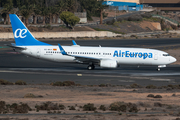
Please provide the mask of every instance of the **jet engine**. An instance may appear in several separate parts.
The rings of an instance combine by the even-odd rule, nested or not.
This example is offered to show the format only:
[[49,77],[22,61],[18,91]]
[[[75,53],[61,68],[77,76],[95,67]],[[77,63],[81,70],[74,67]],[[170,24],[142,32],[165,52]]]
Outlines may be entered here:
[[117,68],[118,65],[116,60],[101,60],[100,63],[100,67],[105,68]]

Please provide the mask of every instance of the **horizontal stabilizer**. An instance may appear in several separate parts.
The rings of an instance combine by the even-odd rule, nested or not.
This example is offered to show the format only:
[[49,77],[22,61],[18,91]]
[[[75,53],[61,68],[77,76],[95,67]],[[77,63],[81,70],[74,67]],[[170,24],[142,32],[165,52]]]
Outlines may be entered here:
[[15,44],[9,45],[5,44],[5,46],[6,46],[17,49],[26,50],[28,48],[17,46],[13,45]]

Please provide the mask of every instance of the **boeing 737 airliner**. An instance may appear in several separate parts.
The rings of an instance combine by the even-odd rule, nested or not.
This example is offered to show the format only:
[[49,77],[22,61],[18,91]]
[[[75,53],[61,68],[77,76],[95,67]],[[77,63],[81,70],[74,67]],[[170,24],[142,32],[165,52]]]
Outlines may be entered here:
[[10,14],[11,23],[13,31],[15,42],[15,44],[9,45],[10,47],[14,48],[14,50],[27,55],[41,59],[57,62],[70,62],[86,64],[88,65],[87,69],[91,70],[95,68],[95,64],[103,68],[116,68],[120,65],[124,64],[129,65],[153,65],[157,66],[157,69],[159,72],[160,68],[166,67],[167,64],[170,64],[176,61],[176,59],[168,54],[168,53],[158,50],[152,49],[136,48],[114,47],[84,47],[77,45],[75,41],[73,41],[73,45],[71,46],[62,46],[59,44],[56,46],[52,45],[36,40],[30,32],[17,16],[18,15],[12,14]]

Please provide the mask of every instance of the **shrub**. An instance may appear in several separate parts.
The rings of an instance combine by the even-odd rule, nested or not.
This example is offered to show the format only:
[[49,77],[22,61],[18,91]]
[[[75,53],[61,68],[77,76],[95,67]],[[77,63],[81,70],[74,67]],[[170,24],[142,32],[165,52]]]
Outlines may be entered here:
[[74,86],[76,84],[72,81],[66,81],[62,82],[58,81],[59,82],[51,83],[51,85],[56,86]]
[[135,83],[129,86],[132,88],[141,88],[143,87]]
[[74,86],[76,84],[72,81],[64,81],[63,84],[63,86]]
[[135,15],[137,16],[130,16],[128,19],[128,21],[142,21],[142,17],[139,15]]
[[5,80],[0,79],[0,85],[13,85],[13,83]]
[[125,19],[121,18],[117,18],[118,23],[119,22],[121,22]]
[[51,85],[56,86],[63,86],[63,83],[59,81],[60,82],[51,83]]
[[31,93],[26,93],[28,94],[25,94],[23,98],[36,98],[36,96],[35,95]]
[[162,98],[162,96],[161,95],[158,95],[154,96],[154,98]]
[[149,13],[146,13],[141,15],[143,18],[151,18],[153,16]]
[[157,87],[153,85],[149,85],[145,87],[148,89],[156,89]]
[[115,102],[111,104],[110,105],[110,110],[115,111],[119,111],[126,112],[126,106],[124,102]]
[[175,25],[171,25],[171,26],[173,30],[177,30],[179,28]]
[[94,107],[94,104],[88,103],[89,104],[85,104],[83,107],[83,110],[86,111],[94,111],[98,108]]
[[53,29],[51,25],[49,24],[45,25],[44,28],[46,28],[50,30],[52,30]]
[[59,104],[59,108],[60,110],[64,110],[65,108],[65,106],[61,104]]
[[103,105],[102,105],[98,108],[101,110],[106,111],[106,107]]
[[152,94],[150,94],[146,97],[153,97],[154,99],[154,95]]
[[115,22],[114,18],[113,20],[107,21],[106,24],[111,25],[113,25]]
[[159,102],[155,102],[154,105],[156,107],[162,107],[163,105]]
[[169,87],[173,89],[179,89],[180,87],[179,85],[170,85],[166,86]]
[[139,111],[136,104],[129,103],[129,105],[128,105],[130,109],[129,108],[129,112],[133,112],[137,113]]
[[29,113],[27,112],[31,110],[31,109],[27,104],[21,103],[23,104],[18,105],[13,108],[13,113]]
[[60,108],[58,104],[56,103],[57,104],[47,101],[49,102],[46,102],[41,105],[36,105],[35,108],[39,110],[60,110]]
[[68,109],[71,110],[76,110],[74,106],[72,106]]
[[137,35],[132,35],[129,37],[137,37]]
[[15,82],[15,85],[27,85],[26,82],[22,81],[23,80],[19,80]]
[[128,111],[131,112],[138,112],[139,111],[136,104],[130,103],[119,102],[115,102],[110,105],[110,110],[114,111],[118,111],[121,112],[119,111],[124,112]]
[[0,101],[0,115],[2,111],[3,112],[5,109],[5,105],[6,105],[5,101]]
[[10,105],[10,109],[14,109],[17,108],[18,104],[16,103],[12,103],[14,104]]

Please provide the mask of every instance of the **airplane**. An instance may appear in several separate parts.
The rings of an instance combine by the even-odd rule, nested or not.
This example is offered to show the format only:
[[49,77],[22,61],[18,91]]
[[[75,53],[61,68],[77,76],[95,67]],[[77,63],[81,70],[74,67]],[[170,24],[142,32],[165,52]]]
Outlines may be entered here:
[[96,67],[94,66],[99,66],[102,68],[116,68],[120,66],[121,65],[139,65],[137,66],[144,65],[150,65],[157,66],[157,70],[160,71],[160,68],[164,68],[168,64],[170,64],[176,62],[176,58],[175,58],[171,56],[167,53],[159,50],[142,48],[138,48],[118,47],[90,47],[82,46],[78,45],[73,39],[73,45],[71,46],[61,46],[60,44],[56,45],[52,45],[36,40],[34,37],[19,18],[16,14],[10,14],[10,18],[14,36],[15,42],[8,46],[12,47],[15,51],[19,52],[28,56],[31,56],[36,58],[41,59],[47,60],[55,62],[71,62],[76,63],[87,64],[87,68],[88,70],[92,70]]

